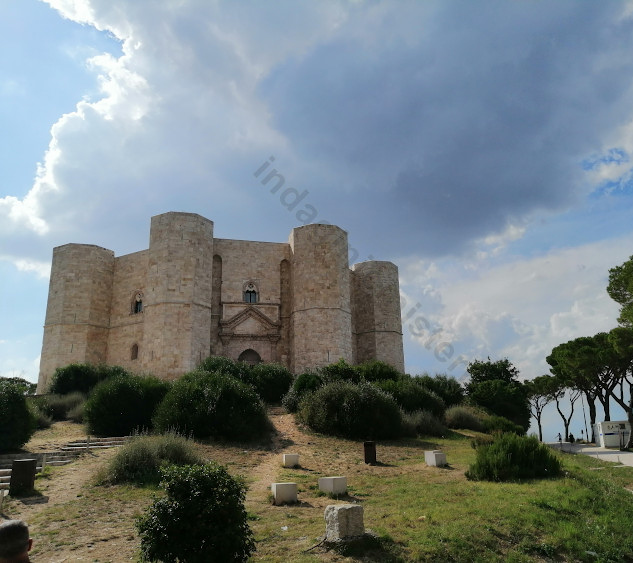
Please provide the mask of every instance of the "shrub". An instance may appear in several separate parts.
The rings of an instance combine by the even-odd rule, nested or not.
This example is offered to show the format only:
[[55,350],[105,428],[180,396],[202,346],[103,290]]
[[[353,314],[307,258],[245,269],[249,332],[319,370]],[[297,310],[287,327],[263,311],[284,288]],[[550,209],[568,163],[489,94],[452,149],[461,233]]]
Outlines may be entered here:
[[384,362],[375,360],[362,363],[356,366],[355,369],[361,378],[367,381],[372,382],[388,380],[396,381],[402,377],[402,374],[394,367]]
[[52,394],[67,394],[77,391],[87,395],[101,381],[116,376],[126,376],[130,374],[123,368],[119,366],[115,366],[84,364],[71,364],[61,368],[57,368],[52,378],[52,382],[49,391]]
[[224,467],[214,464],[200,466],[169,467],[161,470],[166,497],[154,501],[144,516],[138,519],[136,525],[141,541],[141,551],[144,558],[152,561],[159,560],[173,562],[201,563],[233,561],[237,562],[246,561],[255,550],[255,545],[252,532],[248,525],[244,501],[246,488],[242,481],[231,476]]
[[35,405],[42,413],[48,415],[53,421],[67,420],[68,412],[80,404],[84,403],[86,399],[85,395],[81,392],[75,391],[66,395],[56,394],[44,395],[32,398]]
[[229,358],[218,356],[210,356],[200,363],[196,371],[202,371],[214,373],[220,373],[233,376],[243,381],[247,379],[247,375],[250,370],[251,366],[242,362],[237,362]]
[[35,419],[36,427],[37,430],[49,428],[52,425],[53,421],[52,417],[41,411],[36,405],[32,404],[32,413]]
[[145,377],[133,376],[116,376],[101,382],[96,386],[85,405],[84,416],[90,431],[98,435],[126,435],[136,430],[148,429],[152,428],[152,417],[157,406],[164,397],[170,387],[169,383],[150,376]]
[[501,432],[499,433],[510,432],[520,435],[525,435],[525,429],[521,426],[504,417],[493,415],[485,418],[482,420],[484,432],[488,433]]
[[245,379],[243,381],[252,385],[262,400],[268,403],[279,403],[288,391],[293,380],[293,377],[290,371],[280,364],[266,363],[261,363],[250,367]]
[[421,410],[410,413],[402,412],[402,416],[403,432],[409,436],[417,436],[421,435],[441,437],[447,434],[448,430],[441,420],[428,411]]
[[13,383],[0,381],[0,452],[15,450],[20,448],[30,439],[36,428],[36,421],[35,416],[27,403],[23,390],[20,386]]
[[323,380],[317,372],[313,371],[309,371],[300,374],[296,377],[291,388],[283,398],[282,401],[283,406],[290,412],[297,412],[300,401],[307,393],[314,391],[324,384]]
[[431,391],[414,382],[410,376],[397,381],[389,380],[379,381],[374,384],[393,396],[396,402],[401,408],[407,412],[412,412],[420,410],[425,410],[429,411],[437,417],[442,417],[446,408],[441,398]]
[[447,409],[444,416],[446,423],[449,428],[464,429],[479,431],[483,431],[482,415],[475,409],[471,407],[458,405]]
[[342,357],[338,362],[327,365],[318,369],[317,371],[324,383],[327,383],[341,380],[343,381],[360,382],[360,374],[355,366],[348,364]]
[[442,398],[447,408],[462,403],[465,396],[465,391],[461,384],[454,378],[443,374],[439,374],[432,377],[426,374],[414,378],[414,380],[435,393]]
[[334,381],[303,397],[299,407],[299,419],[314,430],[322,433],[356,439],[367,439],[392,438],[401,435],[401,422],[399,409],[393,397],[371,384],[364,382],[357,384],[345,381]]
[[477,447],[475,463],[471,465],[466,473],[467,478],[473,480],[504,481],[558,476],[561,472],[561,463],[552,450],[547,446],[541,443],[534,437],[519,436],[513,433],[507,433],[501,435],[490,444]]
[[78,423],[84,423],[85,400],[82,404],[81,402],[67,412],[67,419],[73,422]]
[[231,440],[251,440],[262,436],[270,431],[270,423],[267,418],[262,402],[252,387],[228,375],[199,371],[195,371],[184,375],[181,379],[175,382],[156,411],[154,422],[155,426],[159,431],[176,430],[186,435],[192,434],[196,437],[203,439],[211,437]]
[[118,449],[99,480],[103,483],[116,483],[129,482],[139,484],[157,484],[160,479],[160,468],[165,465],[200,465],[205,462],[196,452],[192,441],[173,433],[151,436],[147,435],[137,436]]

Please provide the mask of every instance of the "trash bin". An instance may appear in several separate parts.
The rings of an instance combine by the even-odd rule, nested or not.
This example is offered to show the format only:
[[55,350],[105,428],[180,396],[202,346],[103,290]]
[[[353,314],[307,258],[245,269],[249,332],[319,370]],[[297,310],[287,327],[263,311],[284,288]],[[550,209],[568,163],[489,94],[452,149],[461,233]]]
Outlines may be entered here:
[[374,441],[364,441],[364,459],[366,464],[370,464],[372,465],[376,464],[376,445]]
[[33,491],[36,471],[37,459],[21,459],[19,460],[13,460],[12,467],[9,490],[10,496],[15,496]]

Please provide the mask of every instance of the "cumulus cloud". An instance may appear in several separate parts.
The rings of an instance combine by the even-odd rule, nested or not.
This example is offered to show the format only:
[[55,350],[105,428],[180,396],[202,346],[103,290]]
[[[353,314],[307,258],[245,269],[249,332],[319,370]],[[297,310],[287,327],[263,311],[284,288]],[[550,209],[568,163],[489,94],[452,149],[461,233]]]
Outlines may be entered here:
[[[423,306],[411,317],[425,315],[433,329],[416,334],[415,322],[404,322],[405,334],[418,348],[410,346],[412,358],[418,356],[418,362],[433,366],[438,371],[447,370],[448,362],[441,363],[433,360],[429,353],[422,353],[431,332],[436,331],[436,339],[452,343],[455,356],[462,354],[471,359],[500,358],[506,356],[529,378],[549,372],[545,359],[554,346],[580,336],[588,336],[613,328],[617,323],[618,305],[607,296],[608,269],[627,260],[633,244],[633,236],[614,240],[558,250],[533,258],[516,258],[498,266],[482,262],[479,269],[464,268],[462,276],[456,278],[454,271],[450,274],[452,281],[442,274],[443,264],[436,264],[431,277],[423,277],[428,267],[417,268],[413,263],[404,271],[405,289],[409,302],[413,302],[416,295],[426,296],[432,291],[436,292],[435,304],[441,303],[441,307],[433,306],[428,310]],[[445,271],[452,271],[452,264],[448,263]]]

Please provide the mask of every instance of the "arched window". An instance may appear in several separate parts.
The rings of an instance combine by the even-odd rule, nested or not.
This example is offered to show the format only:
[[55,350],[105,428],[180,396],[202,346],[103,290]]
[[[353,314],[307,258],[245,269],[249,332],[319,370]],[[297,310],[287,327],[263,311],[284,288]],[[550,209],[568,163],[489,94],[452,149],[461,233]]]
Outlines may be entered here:
[[132,314],[137,314],[142,313],[143,309],[143,297],[142,293],[138,292],[137,292],[134,297],[132,304]]
[[262,361],[260,356],[255,350],[251,349],[247,349],[240,354],[238,358],[238,361],[244,362],[248,364],[253,365],[260,363]]
[[244,302],[249,303],[258,303],[258,298],[257,289],[254,283],[250,282],[245,285],[243,294]]
[[138,344],[134,343],[131,349],[131,360],[137,360],[138,358],[138,353],[139,349]]

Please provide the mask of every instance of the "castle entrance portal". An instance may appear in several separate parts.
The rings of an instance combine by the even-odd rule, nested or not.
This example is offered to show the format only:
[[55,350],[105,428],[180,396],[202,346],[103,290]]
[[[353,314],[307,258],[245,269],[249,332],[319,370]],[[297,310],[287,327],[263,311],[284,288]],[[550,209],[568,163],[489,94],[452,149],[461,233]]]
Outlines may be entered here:
[[247,349],[240,354],[237,361],[241,361],[251,365],[254,365],[262,362],[260,355],[253,349]]

